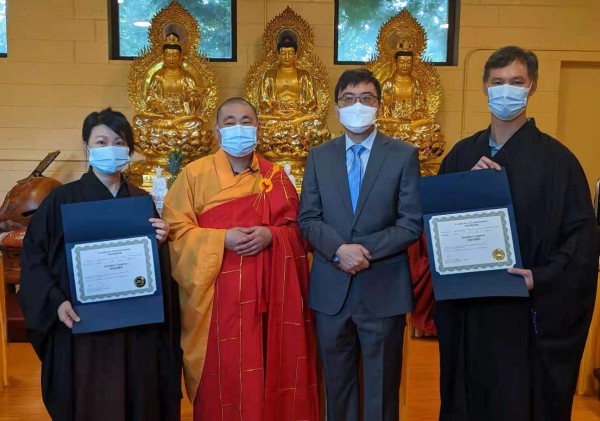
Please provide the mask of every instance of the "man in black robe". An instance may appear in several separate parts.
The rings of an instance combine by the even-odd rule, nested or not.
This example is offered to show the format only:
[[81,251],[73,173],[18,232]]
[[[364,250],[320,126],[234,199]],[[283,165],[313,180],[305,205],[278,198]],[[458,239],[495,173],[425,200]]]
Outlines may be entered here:
[[435,319],[439,334],[441,373],[441,402],[440,421],[569,421],[580,363],[592,316],[596,292],[598,261],[598,240],[595,220],[585,175],[575,156],[558,141],[543,133],[525,115],[527,99],[536,91],[538,64],[535,54],[517,47],[505,47],[494,52],[485,65],[483,81],[491,113],[491,126],[457,143],[441,164],[440,173],[446,173],[482,169],[506,169],[511,190],[524,269],[510,268],[509,273],[522,277],[530,292],[529,298],[496,297],[441,301],[436,303]]

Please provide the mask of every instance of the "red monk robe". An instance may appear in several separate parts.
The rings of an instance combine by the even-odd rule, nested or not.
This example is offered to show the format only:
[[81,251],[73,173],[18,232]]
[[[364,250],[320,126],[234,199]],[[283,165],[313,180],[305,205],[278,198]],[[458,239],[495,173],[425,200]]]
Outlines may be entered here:
[[[180,175],[166,198],[163,216],[171,227],[173,275],[180,284],[182,307],[182,342],[186,383],[188,395],[194,404],[194,420],[318,420],[319,414],[313,336],[312,314],[305,304],[308,276],[306,255],[296,221],[298,198],[295,190],[285,173],[267,161],[254,156],[251,168],[235,176],[224,153],[220,150],[215,154],[188,165]],[[255,256],[241,256],[224,248],[225,231],[234,227],[249,227],[258,225],[266,226],[272,234],[272,245]]]
[[414,305],[410,320],[412,327],[431,335],[437,335],[437,330],[434,323],[433,316],[435,302],[434,300],[432,283],[426,239],[424,233],[418,242],[414,243],[408,248],[409,262],[413,287],[414,301]]

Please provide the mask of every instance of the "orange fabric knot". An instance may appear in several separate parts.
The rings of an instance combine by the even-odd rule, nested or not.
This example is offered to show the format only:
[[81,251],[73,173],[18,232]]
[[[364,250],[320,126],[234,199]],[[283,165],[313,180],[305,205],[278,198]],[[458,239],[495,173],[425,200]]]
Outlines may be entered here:
[[259,189],[260,187],[262,193],[269,193],[273,188],[273,184],[272,179],[274,175],[280,171],[280,169],[279,165],[274,165],[271,171],[269,176],[265,178],[262,178],[259,182]]
[[259,187],[263,193],[264,192],[267,193],[271,191],[273,187],[272,181],[270,179],[266,178],[262,178],[259,183]]

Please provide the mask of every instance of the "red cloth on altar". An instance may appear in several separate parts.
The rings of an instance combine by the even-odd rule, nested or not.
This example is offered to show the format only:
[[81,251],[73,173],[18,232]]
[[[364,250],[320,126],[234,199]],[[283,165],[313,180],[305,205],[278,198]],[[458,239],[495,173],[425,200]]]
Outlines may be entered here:
[[296,221],[298,198],[286,174],[267,161],[259,159],[261,172],[264,178],[270,180],[261,193],[245,197],[216,206],[198,216],[199,227],[226,229],[234,227],[267,226],[272,234],[272,245],[256,256],[242,256],[225,249],[221,270],[215,282],[215,294],[204,368],[194,403],[194,420],[269,421],[318,420],[319,416],[313,330],[313,315],[306,305],[308,282],[308,267],[306,255]]
[[419,241],[411,245],[408,249],[409,261],[412,281],[413,285],[414,305],[410,320],[413,327],[422,331],[433,335],[437,335],[437,330],[434,324],[433,318],[434,306],[435,303],[433,294],[432,283],[426,239],[423,234]]

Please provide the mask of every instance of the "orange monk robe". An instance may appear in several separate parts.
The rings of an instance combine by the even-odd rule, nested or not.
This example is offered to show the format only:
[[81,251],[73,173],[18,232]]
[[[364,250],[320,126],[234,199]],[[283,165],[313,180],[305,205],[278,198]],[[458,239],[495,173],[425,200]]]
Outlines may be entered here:
[[[214,282],[220,271],[223,259],[226,230],[199,228],[197,221],[198,215],[222,203],[259,192],[258,183],[263,176],[258,172],[244,174],[241,180],[235,178],[225,153],[221,149],[214,154],[187,165],[181,172],[165,198],[163,210],[163,219],[171,225],[169,234],[173,276],[180,286],[180,297],[182,317],[182,348],[184,352],[184,375],[188,397],[193,402],[201,377],[205,359],[214,294]],[[258,160],[255,154],[251,166],[253,171],[258,170]]]
[[[233,411],[231,416],[244,414],[246,419],[280,419],[316,419],[318,413],[312,335],[312,315],[304,305],[308,275],[306,259],[296,221],[298,198],[286,175],[264,160],[254,157],[250,169],[235,177],[226,156],[221,150],[214,155],[197,161],[186,167],[166,197],[163,217],[171,226],[173,276],[179,283],[182,308],[182,342],[187,391],[199,418],[220,412],[209,395],[222,400],[223,411]],[[215,358],[216,352],[228,361],[238,353],[230,351],[237,346],[228,337],[223,343],[216,333],[237,336],[238,308],[243,312],[251,311],[244,326],[256,325],[245,340],[243,330],[239,342],[245,341],[243,361],[248,361],[248,354],[255,355],[251,368],[263,363],[261,333],[261,313],[266,313],[269,325],[264,325],[267,350],[263,376],[256,376],[254,370],[244,370],[231,376],[231,368],[225,370],[223,380],[214,382],[222,368]],[[273,245],[257,256],[242,258],[233,252],[224,250],[226,227],[266,225],[273,233]],[[231,288],[232,275],[234,279],[241,276],[240,294],[253,293],[253,278],[257,283],[255,304],[246,301],[241,309],[236,289],[228,300],[214,294]],[[242,374],[245,379],[237,394],[237,382]],[[264,395],[246,392],[264,388]],[[223,320],[222,310],[230,313],[229,319]],[[200,390],[202,399],[194,401]],[[260,183],[269,177],[267,185]],[[257,273],[251,267],[260,267]],[[220,385],[222,381],[234,383]]]

